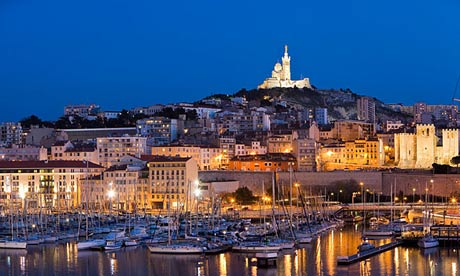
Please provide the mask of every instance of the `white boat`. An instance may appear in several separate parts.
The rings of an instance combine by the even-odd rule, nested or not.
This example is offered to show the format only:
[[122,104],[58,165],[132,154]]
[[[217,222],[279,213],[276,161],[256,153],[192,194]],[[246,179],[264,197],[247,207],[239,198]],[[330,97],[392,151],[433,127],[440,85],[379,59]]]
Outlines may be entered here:
[[6,240],[0,240],[0,248],[5,249],[26,249],[27,245],[27,242],[25,241]]
[[148,248],[151,253],[170,254],[199,254],[203,253],[205,249],[202,247],[197,245],[187,244],[176,244],[158,245],[150,244],[149,243]]
[[134,239],[130,238],[130,239],[124,241],[124,245],[127,247],[131,246],[135,246],[140,245],[140,241],[138,239]]
[[77,249],[80,250],[85,250],[95,248],[100,248],[104,246],[105,246],[106,242],[104,239],[95,239],[91,240],[81,241],[77,243]]
[[439,246],[439,242],[437,239],[430,235],[428,235],[424,237],[417,241],[417,245],[421,248],[431,248]]
[[120,240],[110,240],[112,241],[107,241],[106,245],[104,247],[105,250],[108,251],[121,249],[123,242]]
[[233,251],[243,252],[247,253],[268,252],[277,252],[281,250],[283,248],[279,245],[270,245],[260,242],[243,242],[245,243],[241,243],[238,245],[234,245],[232,248]]
[[364,232],[364,236],[367,237],[378,237],[389,236],[393,236],[394,234],[394,232],[393,231],[389,229],[378,228],[376,229],[370,229]]

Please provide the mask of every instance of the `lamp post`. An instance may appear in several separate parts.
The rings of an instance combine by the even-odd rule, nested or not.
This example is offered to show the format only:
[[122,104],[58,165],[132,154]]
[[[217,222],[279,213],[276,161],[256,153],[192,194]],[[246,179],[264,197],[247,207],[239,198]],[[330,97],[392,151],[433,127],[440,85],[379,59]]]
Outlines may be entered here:
[[338,195],[337,194],[338,202],[340,202],[341,195],[343,191],[344,190],[340,189]]

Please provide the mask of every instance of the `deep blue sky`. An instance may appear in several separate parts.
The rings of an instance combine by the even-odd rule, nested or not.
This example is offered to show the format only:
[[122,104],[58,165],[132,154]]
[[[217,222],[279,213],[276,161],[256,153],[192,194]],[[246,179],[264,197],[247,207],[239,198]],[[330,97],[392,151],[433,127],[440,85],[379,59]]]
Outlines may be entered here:
[[387,103],[400,102],[406,104],[422,101],[433,104],[450,104],[460,70],[460,3],[455,0],[433,1],[342,1],[272,1],[208,0],[188,1],[46,0],[0,0],[0,90],[2,97],[0,122],[21,119],[34,113],[43,119],[54,120],[61,116],[66,104],[97,103],[107,111],[155,104],[197,100],[213,93],[233,93],[242,88],[253,89],[271,73],[274,63],[282,57],[284,44],[289,44],[292,78],[309,77],[312,84],[319,88],[350,88],[356,93],[376,97]]

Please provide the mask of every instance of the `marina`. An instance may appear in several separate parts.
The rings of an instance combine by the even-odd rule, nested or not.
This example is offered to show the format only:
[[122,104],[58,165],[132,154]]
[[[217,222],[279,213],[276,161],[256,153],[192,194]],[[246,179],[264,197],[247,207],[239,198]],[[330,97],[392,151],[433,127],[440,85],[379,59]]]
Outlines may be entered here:
[[[257,254],[241,253],[230,251],[210,255],[198,254],[188,255],[154,254],[150,253],[146,245],[126,247],[113,251],[78,250],[76,239],[61,240],[54,244],[44,244],[28,246],[27,249],[0,249],[0,259],[5,260],[0,263],[0,270],[8,275],[86,275],[160,275],[164,276],[183,275],[236,275],[341,275],[431,275],[455,275],[460,272],[454,267],[460,257],[460,253],[456,247],[444,247],[432,248],[428,250],[402,244],[396,247],[348,265],[337,265],[337,256],[348,256],[357,253],[357,247],[361,242],[361,230],[359,225],[348,225],[341,229],[335,229],[315,237],[311,243],[306,245],[298,245],[295,249],[277,251],[276,266],[267,267],[257,266]],[[381,243],[388,243],[388,240],[382,240]]]

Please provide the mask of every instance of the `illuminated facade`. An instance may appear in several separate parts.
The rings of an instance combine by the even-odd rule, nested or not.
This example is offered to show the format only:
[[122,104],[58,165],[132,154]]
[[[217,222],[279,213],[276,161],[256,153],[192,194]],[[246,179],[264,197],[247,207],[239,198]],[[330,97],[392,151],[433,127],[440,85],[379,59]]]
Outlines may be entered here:
[[151,195],[149,207],[153,209],[166,209],[171,211],[190,210],[191,201],[194,199],[194,192],[198,187],[198,171],[196,162],[193,158],[187,157],[177,157],[153,156],[147,165],[149,170],[149,174]]
[[39,207],[50,208],[63,211],[81,205],[81,195],[80,188],[82,184],[88,180],[91,176],[98,175],[102,172],[103,168],[100,166],[90,162],[72,161],[0,161],[0,205],[7,209],[9,204],[19,204],[23,201],[27,203],[28,208],[35,209]]
[[229,163],[229,170],[246,171],[268,171],[277,172],[282,171],[286,172],[291,168],[296,171],[297,165],[297,160],[292,154],[288,153],[269,153],[262,155],[256,155],[236,156],[231,159]]
[[[416,127],[416,131],[414,134],[404,133],[395,134],[395,164],[400,168],[418,168],[431,169],[433,163],[444,164],[450,164],[451,158],[459,154],[459,135],[457,129],[443,129],[441,139],[436,136],[436,130],[433,124],[418,124]],[[437,145],[440,141],[441,145]]]
[[222,152],[221,148],[206,147],[192,146],[158,146],[154,147],[151,147],[151,151],[152,155],[176,156],[183,157],[190,157],[194,159],[197,163],[200,170],[215,170],[221,167]]
[[282,63],[277,62],[274,67],[271,77],[266,78],[262,84],[258,86],[258,89],[266,89],[278,87],[290,88],[294,87],[301,88],[311,88],[310,82],[308,78],[305,78],[301,80],[291,80],[291,73],[290,62],[291,58],[288,54],[288,47],[289,46],[285,45],[285,50],[284,55],[282,58]]
[[123,136],[121,137],[103,137],[97,138],[97,142],[98,158],[99,164],[107,168],[114,165],[118,165],[122,156],[128,155],[139,156],[148,153],[146,144],[147,140],[147,137],[129,136]]
[[358,140],[325,145],[321,147],[319,156],[320,170],[324,171],[348,169],[377,168],[383,166],[384,162],[382,151],[383,147],[383,142],[378,139],[356,139]]

